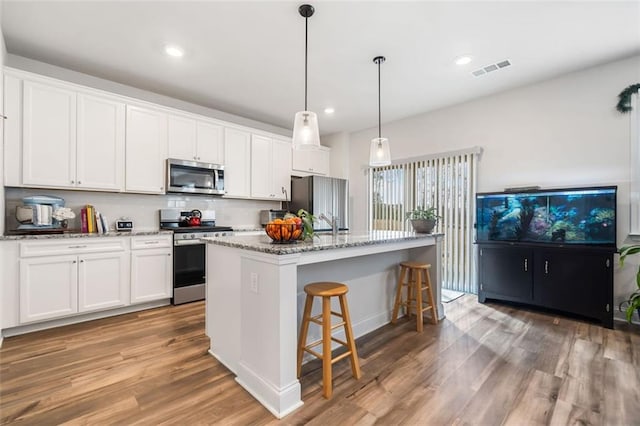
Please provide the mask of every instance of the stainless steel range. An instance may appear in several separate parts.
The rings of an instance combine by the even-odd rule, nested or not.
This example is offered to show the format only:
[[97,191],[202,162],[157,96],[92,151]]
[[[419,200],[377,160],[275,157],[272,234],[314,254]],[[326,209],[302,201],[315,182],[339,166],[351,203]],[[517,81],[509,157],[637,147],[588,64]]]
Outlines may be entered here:
[[231,227],[216,226],[214,210],[178,209],[160,209],[160,228],[174,231],[174,257],[173,298],[171,302],[175,305],[205,299],[206,290],[205,286],[206,280],[206,245],[200,238],[230,235],[233,231]]

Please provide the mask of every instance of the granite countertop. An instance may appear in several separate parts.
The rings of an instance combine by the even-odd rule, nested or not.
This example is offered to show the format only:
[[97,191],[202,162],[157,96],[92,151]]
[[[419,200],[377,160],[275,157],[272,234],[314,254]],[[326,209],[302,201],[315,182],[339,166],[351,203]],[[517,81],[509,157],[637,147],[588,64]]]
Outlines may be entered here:
[[218,245],[255,251],[271,254],[281,255],[333,249],[399,242],[420,239],[440,237],[444,234],[418,234],[414,232],[392,231],[372,231],[368,232],[341,232],[334,237],[329,233],[317,233],[312,241],[299,241],[283,244],[273,243],[267,235],[236,235],[225,237],[203,238],[207,243]]
[[131,231],[121,232],[111,231],[105,234],[72,232],[33,234],[22,234],[6,235],[0,236],[0,241],[15,240],[62,239],[91,238],[135,236],[157,235],[168,234],[172,234],[172,231],[162,230],[135,230]]

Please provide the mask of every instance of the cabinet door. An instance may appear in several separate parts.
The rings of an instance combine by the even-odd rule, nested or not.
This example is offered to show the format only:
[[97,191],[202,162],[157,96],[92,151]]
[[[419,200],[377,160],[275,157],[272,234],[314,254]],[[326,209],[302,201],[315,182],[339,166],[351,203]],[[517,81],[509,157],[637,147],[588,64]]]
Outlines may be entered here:
[[126,139],[126,191],[131,192],[154,193],[165,193],[164,183],[165,177],[164,173],[167,148],[167,116],[161,112],[135,106],[127,105]]
[[292,170],[305,172],[305,175],[314,171],[310,162],[311,156],[309,155],[312,150],[308,149],[292,149]]
[[612,290],[612,281],[610,277],[611,256],[606,254],[591,253],[580,250],[557,250],[549,249],[541,252],[536,263],[536,279],[534,289],[534,299],[536,303],[544,306],[594,318],[604,318],[608,308],[609,312],[613,309],[609,295]]
[[111,99],[85,94],[78,94],[77,101],[77,179],[76,186],[83,189],[91,189],[111,191],[120,191],[124,190],[125,134],[125,104]]
[[275,194],[273,190],[273,185],[272,142],[270,138],[257,135],[251,135],[251,196],[255,198],[274,198]]
[[122,252],[118,253],[105,253],[79,256],[78,277],[78,312],[84,312],[127,305],[129,301],[129,266],[128,262],[129,258],[127,253]]
[[131,303],[138,303],[168,298],[172,297],[172,272],[173,268],[172,261],[172,254],[171,250],[163,249],[154,249],[150,250],[131,250]]
[[276,200],[285,200],[290,199],[291,190],[290,186],[291,176],[291,166],[292,162],[291,155],[292,155],[291,144],[283,141],[273,140],[272,147],[273,184],[272,191]]
[[58,86],[42,84],[24,80],[23,94],[23,184],[44,187],[75,187],[76,149],[76,92]]
[[174,115],[168,115],[168,156],[169,158],[193,161],[197,160],[196,151],[196,120],[191,118]]
[[295,172],[303,172],[299,175],[304,176],[310,174],[325,175],[329,175],[329,169],[330,149],[323,147],[316,149],[292,149],[292,170]]
[[533,258],[531,249],[512,247],[484,247],[480,246],[480,293],[490,293],[494,296],[503,296],[507,298],[522,301],[531,301],[533,285]]
[[312,158],[313,158],[312,165],[313,173],[321,175],[329,175],[330,171],[330,149],[322,147],[318,151],[313,151]]
[[20,322],[23,323],[59,317],[78,312],[77,263],[77,256],[47,256],[20,260]]
[[224,159],[223,128],[219,125],[207,122],[199,121],[197,123],[197,160],[204,162],[218,164],[224,164]]
[[250,193],[251,165],[251,141],[249,132],[229,128],[225,128],[224,135],[225,171],[225,184],[226,196],[237,197],[248,197],[252,194]]

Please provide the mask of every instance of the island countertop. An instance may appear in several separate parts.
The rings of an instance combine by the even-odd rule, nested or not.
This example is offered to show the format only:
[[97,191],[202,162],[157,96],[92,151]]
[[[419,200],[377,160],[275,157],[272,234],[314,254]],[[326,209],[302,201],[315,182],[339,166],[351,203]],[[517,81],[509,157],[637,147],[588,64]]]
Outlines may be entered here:
[[335,236],[328,233],[317,233],[311,241],[298,241],[291,243],[274,243],[266,234],[260,235],[237,235],[221,237],[201,238],[211,244],[278,255],[283,255],[351,247],[357,247],[429,238],[437,238],[444,234],[422,234],[413,232],[395,231],[370,231],[368,232],[342,232]]

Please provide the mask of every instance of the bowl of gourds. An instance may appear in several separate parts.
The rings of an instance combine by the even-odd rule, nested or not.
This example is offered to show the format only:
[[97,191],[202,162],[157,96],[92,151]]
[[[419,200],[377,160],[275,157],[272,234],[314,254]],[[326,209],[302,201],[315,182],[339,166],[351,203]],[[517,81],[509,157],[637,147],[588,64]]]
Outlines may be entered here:
[[302,237],[303,231],[303,227],[302,220],[298,217],[291,217],[283,219],[278,218],[266,224],[265,229],[266,234],[270,237],[273,243],[294,243]]

